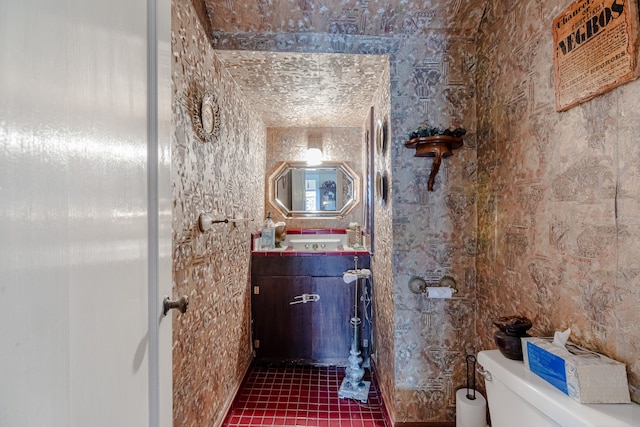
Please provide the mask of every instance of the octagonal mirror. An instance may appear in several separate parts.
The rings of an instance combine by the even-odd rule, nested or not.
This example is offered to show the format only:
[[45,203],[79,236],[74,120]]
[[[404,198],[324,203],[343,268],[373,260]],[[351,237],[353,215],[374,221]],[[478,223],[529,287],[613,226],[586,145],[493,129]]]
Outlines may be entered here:
[[283,162],[269,178],[269,198],[272,205],[277,208],[284,217],[289,218],[343,217],[351,211],[357,204],[359,200],[359,178],[345,162],[325,162],[318,166],[310,166],[303,162]]

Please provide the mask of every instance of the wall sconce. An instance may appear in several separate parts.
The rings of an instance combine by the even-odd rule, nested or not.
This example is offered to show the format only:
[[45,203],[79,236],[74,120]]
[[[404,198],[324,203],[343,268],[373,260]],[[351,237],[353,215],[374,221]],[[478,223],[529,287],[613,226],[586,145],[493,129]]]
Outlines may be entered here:
[[316,166],[322,164],[323,158],[323,154],[322,150],[323,146],[322,141],[322,133],[309,133],[307,141],[307,150],[305,156],[306,161],[308,166]]

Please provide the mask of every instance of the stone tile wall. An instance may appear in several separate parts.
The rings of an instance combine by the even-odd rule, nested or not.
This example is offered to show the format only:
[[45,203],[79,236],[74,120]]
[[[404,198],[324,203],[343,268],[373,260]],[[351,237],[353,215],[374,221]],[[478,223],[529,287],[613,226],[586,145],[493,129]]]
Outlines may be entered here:
[[[376,334],[374,338],[378,379],[394,422],[453,421],[455,389],[464,384],[464,355],[492,347],[493,318],[516,313],[530,316],[539,335],[572,326],[575,341],[627,363],[635,400],[639,402],[640,370],[636,356],[640,345],[637,308],[640,301],[638,199],[640,82],[630,83],[563,113],[555,113],[551,21],[570,1],[490,0],[478,34],[476,28],[483,8],[455,2],[459,10],[425,13],[413,4],[402,10],[393,2],[379,10],[351,8],[330,2],[322,9],[314,1],[298,2],[302,6],[285,13],[268,14],[259,3],[210,2],[201,14],[208,14],[207,32],[216,48],[249,50],[386,54],[390,56],[390,86],[376,98],[379,106],[390,98],[391,150],[383,163],[391,179],[390,203],[376,206],[376,254],[373,260]],[[464,147],[444,161],[433,192],[425,191],[431,159],[417,158],[403,145],[409,133],[425,122],[434,125],[459,125],[468,129]],[[454,276],[459,286],[454,300],[434,301],[409,293],[407,283],[415,274],[433,282],[446,273]],[[188,7],[173,5],[181,13],[174,23],[174,37],[192,43],[193,30],[199,27]],[[213,73],[207,58],[194,60],[195,46],[184,62],[181,52],[175,59],[181,74],[200,61],[204,64],[198,73]],[[203,379],[200,401],[211,399],[211,384],[224,384],[230,370],[219,370],[226,378]],[[452,31],[428,29],[432,22],[444,22],[440,28],[454,26],[447,16],[470,16]],[[176,207],[176,242],[184,242],[189,231]],[[261,160],[249,155],[250,171],[259,171]],[[197,34],[198,49],[209,50],[202,34]],[[173,101],[186,123],[186,105]],[[191,202],[176,190],[177,205]],[[248,195],[262,194],[262,180]],[[244,207],[263,199],[249,197]],[[376,120],[385,114],[384,107],[376,111]],[[177,126],[176,140],[186,140]],[[261,206],[255,206],[254,216],[262,215]],[[235,170],[223,179],[235,180]],[[250,15],[257,6],[259,20]],[[177,266],[186,263],[176,254]],[[245,360],[242,350],[236,360]]]
[[[198,216],[204,212],[213,213],[216,219],[239,217],[261,220],[263,213],[263,195],[265,168],[266,127],[244,102],[238,88],[218,61],[198,18],[198,14],[189,2],[172,2],[173,95],[172,173],[173,177],[173,264],[174,296],[187,295],[191,301],[186,314],[174,314],[173,333],[174,349],[173,354],[174,426],[219,426],[252,357],[250,326],[250,233],[258,228],[258,223],[218,224],[209,232],[201,233],[197,224]],[[210,136],[201,137],[195,122],[202,94],[206,91],[213,95],[219,107],[220,130],[217,139]]]
[[[392,224],[393,190],[391,184],[388,190],[387,201],[383,204],[379,192],[374,191],[373,207],[374,213],[374,248],[375,252],[371,258],[373,306],[373,337],[371,345],[372,361],[377,378],[377,382],[384,397],[385,405],[391,417],[395,419],[395,372],[393,368],[395,359],[393,293],[393,245]],[[384,76],[378,92],[374,97],[373,104],[373,119],[374,127],[370,134],[370,141],[376,148],[376,124],[390,119],[390,96],[389,71]],[[392,182],[393,174],[390,146],[385,154],[381,154],[374,148],[374,163],[372,171],[375,175],[378,171],[386,172],[389,184]],[[393,136],[393,131],[390,127],[389,142]]]
[[555,330],[572,329],[572,341],[627,363],[634,401],[640,402],[640,329],[637,323],[640,319],[640,138],[640,82],[632,82],[562,113],[555,112],[552,21],[571,2],[567,1],[515,1],[491,0],[479,33],[477,73],[478,137],[478,330],[482,348],[493,348],[493,320],[502,315],[521,314],[532,318],[535,335],[552,335]]
[[[455,390],[464,384],[464,356],[475,349],[475,338],[473,333],[475,277],[475,152],[474,79],[475,43],[469,38],[446,38],[443,34],[434,33],[423,39],[378,38],[361,40],[357,51],[377,51],[391,55],[391,68],[389,93],[391,104],[389,112],[392,132],[390,152],[384,162],[389,174],[391,203],[376,209],[376,247],[379,252],[374,258],[374,265],[381,265],[374,278],[375,287],[379,286],[385,291],[375,297],[378,313],[377,329],[393,321],[394,335],[378,339],[377,349],[387,354],[379,359],[378,374],[388,383],[383,389],[388,406],[397,422],[454,420]],[[465,147],[445,161],[436,181],[436,192],[427,193],[426,184],[432,159],[413,157],[413,152],[403,146],[410,132],[425,122],[445,126],[454,124],[466,127],[469,131]],[[454,300],[437,302],[426,300],[424,296],[411,294],[406,285],[414,274],[436,281],[444,274],[451,274],[458,282],[460,291]],[[265,43],[265,35],[244,34],[237,38],[230,35],[214,34],[214,41],[228,48],[276,49],[276,42]],[[300,42],[296,50],[331,51],[330,43],[326,46],[310,45]],[[381,120],[384,109],[375,118]]]
[[[475,85],[475,40],[433,32],[424,39],[401,40],[392,56],[391,93],[391,113],[394,136],[392,147],[393,191],[393,245],[395,376],[395,421],[400,422],[455,421],[455,391],[465,384],[465,356],[477,350],[474,332],[475,306],[476,204]],[[443,160],[432,192],[427,191],[427,182],[432,164],[431,158],[414,157],[415,150],[403,146],[410,132],[425,124],[443,127],[454,125],[467,129],[463,148],[454,151],[454,155]],[[411,293],[407,285],[413,276],[422,277],[430,284],[436,284],[446,274],[456,279],[458,292],[450,300],[435,300]]]
[[[391,202],[376,208],[376,254],[373,259],[377,338],[377,369],[384,399],[395,422],[441,422],[455,420],[455,390],[464,384],[465,355],[476,350],[476,338],[474,332],[475,300],[476,177],[475,122],[475,42],[473,38],[455,37],[442,32],[422,30],[416,32],[381,36],[340,35],[336,37],[313,33],[217,32],[214,16],[211,37],[214,46],[223,49],[378,54],[390,55],[389,111],[380,108],[376,119],[383,119],[382,113],[388,112],[391,131],[390,151],[384,162],[389,177]],[[412,151],[403,146],[410,132],[425,123],[444,126],[459,125],[468,129],[465,146],[444,162],[432,193],[427,192],[426,185],[432,161],[427,158],[415,158]],[[457,279],[459,292],[453,300],[434,302],[408,292],[407,283],[414,275],[437,281],[445,273]]]

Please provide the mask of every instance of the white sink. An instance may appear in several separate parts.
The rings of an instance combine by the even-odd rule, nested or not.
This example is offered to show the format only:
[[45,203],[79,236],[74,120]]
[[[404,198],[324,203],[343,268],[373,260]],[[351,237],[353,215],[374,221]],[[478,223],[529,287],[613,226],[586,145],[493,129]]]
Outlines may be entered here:
[[280,246],[282,247],[276,248],[260,248],[258,245],[256,250],[254,251],[261,251],[276,252],[280,252],[284,251],[289,247],[285,245]]
[[338,239],[308,238],[300,238],[298,239],[290,239],[288,242],[292,247],[294,251],[333,251],[338,250],[342,240]]

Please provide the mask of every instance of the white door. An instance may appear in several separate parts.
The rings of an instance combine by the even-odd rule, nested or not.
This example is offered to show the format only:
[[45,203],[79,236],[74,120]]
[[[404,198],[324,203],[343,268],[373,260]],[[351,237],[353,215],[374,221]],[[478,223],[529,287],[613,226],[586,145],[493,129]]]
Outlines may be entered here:
[[[92,0],[1,0],[0,5],[0,338],[0,425],[4,427],[33,426],[74,427],[171,425],[171,317],[160,317],[161,299],[171,288],[169,151],[170,101],[169,48],[170,1]],[[157,16],[158,32],[154,33],[155,21],[147,16]]]

